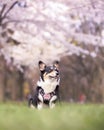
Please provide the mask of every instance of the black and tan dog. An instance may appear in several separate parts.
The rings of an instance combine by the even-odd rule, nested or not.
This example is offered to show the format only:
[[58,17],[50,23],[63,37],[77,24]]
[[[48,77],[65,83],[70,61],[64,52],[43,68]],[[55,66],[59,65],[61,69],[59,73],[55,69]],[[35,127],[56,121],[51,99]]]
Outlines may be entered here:
[[35,107],[39,109],[43,108],[44,103],[46,105],[47,105],[51,108],[53,108],[55,105],[55,103],[58,99],[59,101],[59,85],[60,81],[59,70],[59,63],[58,61],[54,62],[55,63],[51,66],[47,66],[44,62],[40,61],[39,62],[40,75],[40,79],[37,83],[36,91],[35,92],[34,96],[29,99],[29,106],[31,107]]

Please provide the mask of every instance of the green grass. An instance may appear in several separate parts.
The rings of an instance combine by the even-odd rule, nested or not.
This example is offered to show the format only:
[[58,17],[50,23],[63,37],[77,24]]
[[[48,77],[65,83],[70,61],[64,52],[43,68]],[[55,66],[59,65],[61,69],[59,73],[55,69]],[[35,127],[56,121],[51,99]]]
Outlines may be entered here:
[[79,104],[63,104],[60,106],[55,107],[57,108],[52,109],[44,108],[46,109],[40,110],[32,109],[28,108],[26,104],[7,103],[5,104],[1,103],[0,106],[0,130],[104,130],[104,105],[98,104],[87,104],[83,105]]

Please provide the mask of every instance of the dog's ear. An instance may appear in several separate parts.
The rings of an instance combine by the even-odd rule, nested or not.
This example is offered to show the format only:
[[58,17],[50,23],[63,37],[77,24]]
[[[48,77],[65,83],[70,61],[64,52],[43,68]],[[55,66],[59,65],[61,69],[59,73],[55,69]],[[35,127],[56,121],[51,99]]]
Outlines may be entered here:
[[40,61],[38,63],[40,71],[44,71],[45,67],[46,69],[46,64],[44,62]]
[[54,61],[54,64],[53,64],[58,70],[59,68],[59,61]]

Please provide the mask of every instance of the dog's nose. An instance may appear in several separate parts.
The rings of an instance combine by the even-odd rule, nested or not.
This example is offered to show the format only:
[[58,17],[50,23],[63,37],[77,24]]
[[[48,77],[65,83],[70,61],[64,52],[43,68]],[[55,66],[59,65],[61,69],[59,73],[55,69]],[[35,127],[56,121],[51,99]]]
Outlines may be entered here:
[[59,75],[59,72],[56,72],[56,75]]

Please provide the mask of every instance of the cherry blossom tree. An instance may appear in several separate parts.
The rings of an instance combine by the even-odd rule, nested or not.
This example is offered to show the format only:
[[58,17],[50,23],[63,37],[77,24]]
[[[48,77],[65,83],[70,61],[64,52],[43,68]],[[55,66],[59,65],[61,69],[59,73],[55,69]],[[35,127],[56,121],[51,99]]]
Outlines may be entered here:
[[[13,0],[7,1],[9,0],[0,0],[0,36],[1,34],[0,45],[1,45],[0,54],[3,55],[8,64],[12,62],[13,65],[20,69],[21,69],[21,66],[28,66],[31,68],[37,65],[38,59],[43,60],[47,63],[57,59],[60,60],[60,58],[66,55],[80,55],[86,58],[86,55],[90,55],[93,59],[97,56],[99,51],[99,47],[104,47],[104,20],[103,15],[104,13],[103,8],[104,4],[103,0],[76,0],[72,1],[68,0],[44,0],[46,1],[40,0]],[[92,49],[90,49],[90,46],[93,46]]]

